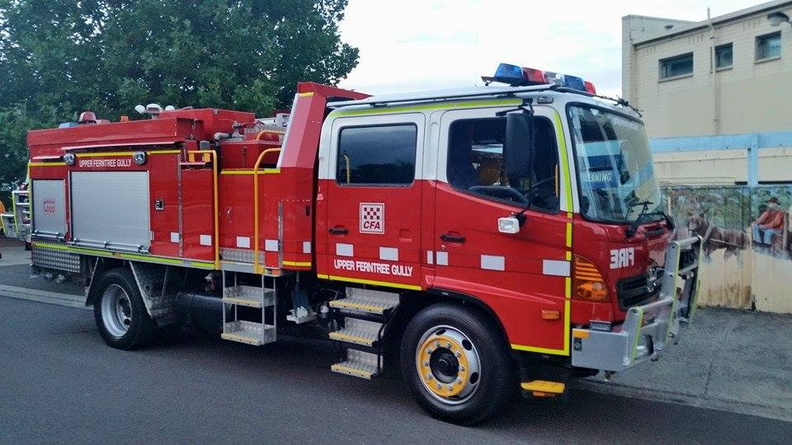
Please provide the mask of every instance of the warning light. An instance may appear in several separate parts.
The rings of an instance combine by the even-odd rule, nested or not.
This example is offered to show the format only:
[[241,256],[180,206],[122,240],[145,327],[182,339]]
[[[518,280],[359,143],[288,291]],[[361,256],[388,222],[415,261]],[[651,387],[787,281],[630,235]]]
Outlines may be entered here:
[[596,94],[596,90],[593,83],[586,81],[580,77],[564,74],[524,67],[511,64],[501,63],[497,68],[494,77],[481,77],[487,83],[494,82],[504,83],[513,86],[525,86],[554,84],[559,86],[586,92],[592,94]]

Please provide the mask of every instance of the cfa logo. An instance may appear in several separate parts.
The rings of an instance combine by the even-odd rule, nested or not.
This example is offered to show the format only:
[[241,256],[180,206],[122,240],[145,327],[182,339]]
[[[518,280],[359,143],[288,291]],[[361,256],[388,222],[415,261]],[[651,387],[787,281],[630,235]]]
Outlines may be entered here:
[[610,250],[610,257],[611,261],[610,266],[611,269],[616,269],[631,266],[635,264],[635,259],[634,248],[631,247],[627,248],[616,249]]
[[367,233],[384,234],[384,203],[360,203],[360,211],[359,215],[360,219],[360,225],[359,229],[361,233]]

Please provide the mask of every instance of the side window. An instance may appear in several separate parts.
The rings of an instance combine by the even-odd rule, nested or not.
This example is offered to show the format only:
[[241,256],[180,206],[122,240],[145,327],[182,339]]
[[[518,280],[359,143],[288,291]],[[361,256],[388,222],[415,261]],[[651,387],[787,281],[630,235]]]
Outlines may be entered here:
[[505,201],[522,205],[530,199],[532,209],[554,212],[559,209],[559,184],[558,153],[553,124],[549,119],[537,116],[534,120],[535,130],[535,158],[528,171],[512,179],[513,185],[506,176],[506,167],[503,155],[506,126],[506,118],[490,118],[458,120],[452,123],[449,130],[449,139],[447,173],[448,181],[453,187],[499,201]]
[[342,185],[351,184],[408,185],[413,182],[415,175],[417,128],[414,124],[392,125],[342,128],[339,137],[336,182]]

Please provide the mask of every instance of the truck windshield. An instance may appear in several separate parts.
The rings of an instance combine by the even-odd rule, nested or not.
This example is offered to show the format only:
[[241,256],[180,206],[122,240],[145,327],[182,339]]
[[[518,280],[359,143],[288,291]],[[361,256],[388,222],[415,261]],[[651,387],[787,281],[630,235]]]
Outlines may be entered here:
[[578,104],[567,108],[573,137],[579,175],[581,212],[588,219],[601,222],[622,223],[634,222],[643,211],[642,221],[662,219],[660,190],[653,169],[652,161],[644,126],[640,121],[596,107]]

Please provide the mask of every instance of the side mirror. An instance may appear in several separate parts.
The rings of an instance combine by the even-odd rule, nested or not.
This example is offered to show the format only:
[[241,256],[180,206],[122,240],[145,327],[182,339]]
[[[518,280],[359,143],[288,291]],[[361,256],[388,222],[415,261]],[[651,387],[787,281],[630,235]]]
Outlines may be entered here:
[[516,188],[531,189],[525,184],[520,184],[521,181],[530,180],[530,169],[533,159],[535,147],[535,141],[533,115],[527,112],[520,113],[510,113],[506,115],[506,132],[503,150],[503,154],[506,166],[506,174],[511,186]]
[[516,216],[510,216],[508,217],[502,217],[498,219],[498,230],[500,233],[513,234],[519,233],[522,224]]

